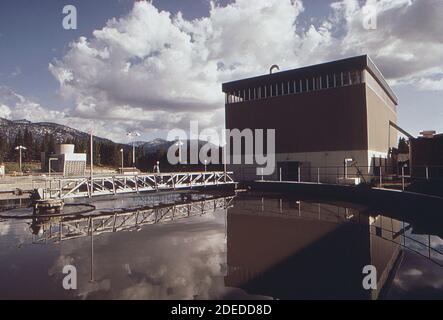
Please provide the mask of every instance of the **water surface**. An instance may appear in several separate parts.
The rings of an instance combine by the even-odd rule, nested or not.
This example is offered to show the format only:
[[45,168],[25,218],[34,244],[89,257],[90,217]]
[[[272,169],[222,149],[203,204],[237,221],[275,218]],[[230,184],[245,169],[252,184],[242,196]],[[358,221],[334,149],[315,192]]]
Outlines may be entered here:
[[[139,196],[93,199],[96,210],[83,216],[66,216],[51,218],[24,218],[33,212],[27,207],[11,209],[21,203],[3,204],[3,215],[19,216],[25,219],[0,219],[0,298],[67,299],[293,299],[326,298],[366,299],[375,298],[443,298],[442,241],[439,236],[415,233],[413,225],[369,209],[348,204],[335,204],[256,195],[227,196],[182,193],[157,196]],[[362,286],[362,267],[369,264],[377,267],[378,290],[364,290]],[[62,286],[64,265],[72,265],[77,268],[78,290],[65,290]],[[83,208],[68,206],[67,211],[72,213]]]

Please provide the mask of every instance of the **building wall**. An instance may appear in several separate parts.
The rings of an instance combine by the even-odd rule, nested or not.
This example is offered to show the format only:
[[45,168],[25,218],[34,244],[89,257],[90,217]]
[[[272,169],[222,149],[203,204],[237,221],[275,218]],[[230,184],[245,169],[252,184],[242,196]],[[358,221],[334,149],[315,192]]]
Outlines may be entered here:
[[[355,160],[360,170],[363,174],[372,174],[371,161],[368,150],[347,150],[343,151],[332,151],[314,152],[292,153],[286,153],[276,154],[276,169],[272,175],[262,177],[266,180],[274,180],[276,181],[280,179],[280,167],[282,162],[299,162],[301,166],[300,171],[300,181],[305,182],[317,182],[320,175],[320,183],[337,183],[337,179],[344,177],[344,159],[351,158]],[[257,180],[261,179],[260,169],[257,175],[256,165],[229,165],[228,170],[234,172],[234,177],[237,181],[250,180]],[[358,177],[357,170],[352,166],[347,166],[348,177],[353,178]],[[282,179],[285,180],[285,173],[283,168],[282,175]],[[365,176],[366,180],[370,176]]]
[[[363,83],[324,89],[304,93],[284,95],[257,100],[226,103],[226,129],[275,129],[276,141],[275,151],[276,155],[276,169],[273,174],[263,178],[271,180],[279,180],[278,161],[296,161],[301,163],[301,180],[317,182],[318,168],[320,168],[321,182],[335,183],[338,177],[344,177],[343,162],[345,158],[354,158],[362,174],[374,174],[374,166],[387,165],[389,148],[397,145],[397,131],[389,127],[389,121],[397,123],[396,105],[372,75],[366,70],[362,73]],[[260,179],[261,175],[257,173],[254,165],[231,165],[230,169],[236,173],[236,180],[245,180]],[[351,177],[357,177],[356,168],[348,168]]]
[[[301,175],[300,180],[304,182],[317,182],[319,174],[321,183],[336,183],[338,179],[344,177],[344,159],[352,158],[360,168],[361,172],[368,173],[368,150],[345,150],[343,151],[328,151],[303,153],[281,154],[277,155],[276,158],[277,163],[281,161],[297,161],[301,162]],[[357,170],[353,167],[348,166],[347,169],[348,177],[357,178]],[[275,176],[279,175],[278,171]]]
[[61,155],[60,161],[62,166],[61,170],[65,176],[80,176],[85,175],[86,167],[86,154],[72,153],[68,154],[65,154]]
[[396,107],[387,97],[383,90],[374,80],[372,82],[369,75],[366,78],[367,83],[365,92],[367,104],[367,109],[368,149],[374,151],[374,153],[380,152],[383,153],[388,153],[390,147],[397,147],[397,131],[389,126],[389,121],[397,123]]
[[60,173],[66,176],[81,176],[85,175],[86,169],[86,154],[75,153],[59,154],[50,155],[47,159],[44,153],[42,153],[42,170],[46,172],[49,170],[49,159],[58,159],[51,162],[51,171]]
[[412,175],[415,177],[426,177],[426,167],[428,167],[428,174],[430,178],[439,178],[443,177],[443,135],[435,135],[433,138],[425,138],[421,137],[409,140],[411,144],[410,151],[410,162],[412,169]]
[[419,167],[420,166],[443,166],[443,136],[439,135],[432,138],[424,138],[420,137],[415,139],[410,139],[411,147],[411,165]]
[[359,150],[367,149],[367,137],[365,95],[365,84],[359,84],[350,86],[310,92],[296,95],[289,95],[274,97],[268,99],[227,104],[225,108],[226,112],[226,129],[236,128],[241,130],[247,128],[276,129],[276,153],[316,152],[320,151]]

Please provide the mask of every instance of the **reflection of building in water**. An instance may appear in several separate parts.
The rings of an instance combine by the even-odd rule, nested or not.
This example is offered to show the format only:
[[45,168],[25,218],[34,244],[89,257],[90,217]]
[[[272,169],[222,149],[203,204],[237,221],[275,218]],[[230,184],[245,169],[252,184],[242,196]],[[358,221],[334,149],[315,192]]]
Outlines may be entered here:
[[[362,282],[364,275],[362,271],[364,266],[373,265],[377,268],[378,288],[382,288],[398,255],[400,238],[394,238],[394,233],[385,231],[381,228],[400,231],[400,223],[389,218],[379,217],[371,221],[368,215],[360,214],[356,211],[325,204],[320,204],[293,202],[279,202],[279,200],[250,200],[240,207],[236,206],[228,210],[228,254],[227,258],[228,270],[226,285],[237,287],[241,287],[251,293],[273,296],[281,299],[300,298],[376,298],[381,290],[369,291],[363,289]],[[382,236],[388,240],[381,239]]]

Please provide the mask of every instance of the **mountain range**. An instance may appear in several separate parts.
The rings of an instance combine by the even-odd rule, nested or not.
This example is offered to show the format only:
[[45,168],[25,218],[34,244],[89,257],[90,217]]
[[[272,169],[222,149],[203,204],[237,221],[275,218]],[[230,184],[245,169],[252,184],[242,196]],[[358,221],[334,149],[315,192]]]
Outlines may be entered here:
[[[19,120],[9,120],[4,118],[0,118],[0,136],[6,137],[11,141],[13,141],[19,132],[24,133],[26,129],[30,132],[35,140],[41,142],[44,138],[46,134],[52,134],[56,142],[60,143],[69,139],[84,140],[89,139],[90,134],[67,126],[54,123],[46,122],[41,122],[33,123],[25,119]],[[94,136],[94,138],[101,142],[112,142],[111,140]]]
[[[0,118],[0,137],[7,137],[10,141],[14,141],[15,137],[19,132],[24,133],[26,129],[32,134],[33,139],[39,142],[43,140],[46,134],[52,134],[56,142],[60,143],[68,140],[88,140],[90,136],[88,133],[63,125],[47,122],[40,122],[34,123],[25,119],[19,120],[9,120],[4,118]],[[167,152],[168,148],[176,141],[169,141],[159,138],[157,138],[150,141],[135,141],[133,142],[139,150],[141,149],[144,154],[152,154],[161,151]],[[113,143],[111,140],[95,136],[94,137],[95,141]],[[200,147],[208,142],[199,140],[197,145]],[[128,143],[128,145],[132,145],[132,143]]]

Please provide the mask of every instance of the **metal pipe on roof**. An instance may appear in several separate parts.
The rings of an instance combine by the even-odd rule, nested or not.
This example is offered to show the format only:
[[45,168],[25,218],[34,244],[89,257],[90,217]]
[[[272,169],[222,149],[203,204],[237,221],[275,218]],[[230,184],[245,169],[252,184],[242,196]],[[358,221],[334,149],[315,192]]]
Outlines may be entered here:
[[278,65],[275,64],[271,66],[270,69],[270,74],[272,74],[274,70],[274,69],[279,70],[280,70]]

